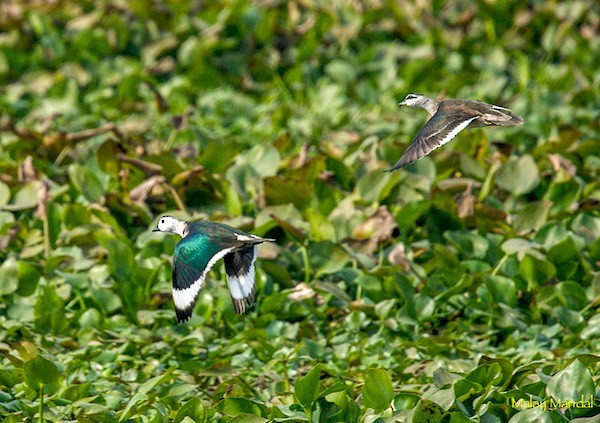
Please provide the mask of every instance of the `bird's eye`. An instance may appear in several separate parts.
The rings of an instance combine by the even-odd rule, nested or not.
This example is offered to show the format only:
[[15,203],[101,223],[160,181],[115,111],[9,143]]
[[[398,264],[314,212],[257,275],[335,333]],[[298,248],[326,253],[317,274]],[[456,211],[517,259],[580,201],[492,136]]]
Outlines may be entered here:
[[415,99],[416,97],[415,95],[411,94],[407,96],[407,99]]

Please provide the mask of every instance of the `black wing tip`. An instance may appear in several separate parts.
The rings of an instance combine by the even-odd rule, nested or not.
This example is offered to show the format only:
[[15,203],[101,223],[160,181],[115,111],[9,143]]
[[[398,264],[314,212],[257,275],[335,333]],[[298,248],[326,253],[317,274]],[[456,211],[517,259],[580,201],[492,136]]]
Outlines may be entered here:
[[181,309],[175,308],[177,320],[177,322],[181,324],[187,322],[191,317],[193,313],[195,303],[190,306],[190,307],[183,309]]
[[[245,297],[241,298],[237,298],[231,297],[233,306],[236,313],[241,315],[242,314],[249,310],[253,303],[255,298],[255,279],[250,291]],[[244,275],[248,274],[250,272],[245,272]],[[228,274],[231,276],[236,276],[234,275]],[[238,272],[236,275],[240,275]]]
[[396,171],[400,169],[405,166],[404,164],[402,165],[396,165],[393,167],[388,169],[384,169],[383,172],[387,173],[391,173]]
[[270,238],[264,238],[256,236],[256,238],[254,239],[244,240],[243,242],[247,244],[249,246],[257,245],[266,242],[274,242],[277,240]]
[[232,297],[232,301],[234,309],[235,312],[240,315],[245,313],[245,312],[249,310],[252,305],[254,297],[253,294],[251,294],[244,298],[240,298],[236,299]]
[[232,301],[235,312],[240,315],[246,313],[251,307],[253,303],[254,299],[254,294],[253,292],[247,296],[243,298],[236,299],[232,298]]
[[255,286],[254,283],[249,293],[245,297],[241,298],[237,298],[231,297],[233,306],[236,313],[241,315],[250,309],[255,299]]
[[520,116],[516,115],[511,115],[512,119],[512,120],[514,123],[514,125],[519,125],[524,123],[524,119]]
[[252,306],[253,302],[255,298],[255,286],[253,285],[251,290],[250,292],[244,299],[248,307]]
[[399,161],[391,168],[383,170],[385,171],[383,172],[391,173],[407,166],[413,163],[419,159],[413,160],[408,160],[408,161],[403,157],[401,157]]

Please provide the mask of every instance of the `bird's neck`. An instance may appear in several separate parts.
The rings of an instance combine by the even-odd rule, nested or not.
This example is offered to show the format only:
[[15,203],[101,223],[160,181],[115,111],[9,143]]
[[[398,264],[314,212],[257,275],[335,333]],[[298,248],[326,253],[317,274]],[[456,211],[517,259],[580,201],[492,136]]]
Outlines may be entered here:
[[173,228],[173,232],[179,235],[183,238],[188,234],[188,230],[189,222],[185,221],[177,221]]
[[439,107],[439,102],[435,100],[427,98],[425,102],[422,105],[418,106],[424,109],[432,116],[436,113]]

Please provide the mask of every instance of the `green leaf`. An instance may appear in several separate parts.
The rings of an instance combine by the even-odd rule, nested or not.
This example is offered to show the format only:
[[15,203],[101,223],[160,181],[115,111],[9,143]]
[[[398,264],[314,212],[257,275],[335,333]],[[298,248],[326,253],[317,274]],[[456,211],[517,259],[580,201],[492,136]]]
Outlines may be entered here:
[[300,210],[304,210],[309,204],[313,193],[313,189],[307,181],[303,180],[294,180],[278,176],[267,177],[263,180],[264,186],[264,192],[265,200],[268,205],[281,205],[291,203]]
[[523,238],[512,238],[502,243],[501,248],[504,253],[508,255],[516,254],[520,261],[526,253],[531,252],[537,253],[539,247],[531,241]]
[[539,229],[546,223],[549,212],[552,205],[549,201],[541,201],[529,204],[525,207],[517,212],[514,219],[514,228],[519,233],[525,233]]
[[508,423],[530,423],[534,422],[539,423],[557,423],[565,420],[563,417],[557,413],[553,411],[544,410],[544,408],[540,407],[536,407],[525,410],[519,412],[511,417]]
[[10,369],[2,368],[0,371],[0,384],[10,388],[14,387],[15,385],[23,382],[24,378],[24,374],[22,368],[14,368]]
[[499,186],[516,196],[528,193],[537,187],[539,180],[539,172],[536,163],[530,155],[525,155],[516,160],[511,160],[503,165],[498,171],[496,175],[496,181]]
[[237,156],[240,157],[244,157],[243,161],[250,164],[255,171],[263,178],[275,175],[279,166],[281,160],[280,153],[274,147],[267,145],[257,145],[245,152],[244,156]]
[[7,295],[17,291],[19,286],[17,261],[14,256],[9,256],[0,267],[0,295]]
[[583,327],[584,319],[580,312],[574,311],[562,306],[558,306],[554,311],[555,315],[562,326],[576,332]]
[[313,402],[318,396],[320,388],[320,365],[317,364],[314,368],[309,371],[305,376],[298,378],[294,386],[294,392],[296,397],[305,410],[312,410]]
[[383,172],[379,170],[375,170],[364,175],[357,181],[357,191],[360,199],[368,203],[379,201],[387,197],[394,185],[398,184],[399,177],[396,173]]
[[496,303],[504,303],[514,308],[517,304],[517,289],[514,281],[506,277],[495,275],[486,275],[484,279],[485,286],[492,296],[492,300]]
[[264,407],[254,402],[244,398],[225,398],[219,405],[219,411],[225,415],[234,417],[237,416],[253,415],[265,417],[266,416],[265,412]]
[[89,167],[84,166],[77,164],[71,164],[68,169],[69,176],[72,183],[83,196],[89,201],[93,203],[97,203],[101,202],[104,192],[101,184],[98,178]]
[[428,200],[424,200],[420,201],[413,201],[401,207],[395,215],[398,227],[401,232],[406,232],[416,225],[417,220],[423,217],[429,210],[431,206],[431,202]]
[[591,243],[600,237],[600,217],[594,216],[587,213],[578,213],[571,223],[571,229],[579,235],[584,237],[589,243]]
[[242,215],[242,203],[239,197],[236,192],[230,184],[226,181],[222,181],[221,188],[224,194],[224,201],[226,205],[227,210],[230,215],[234,217]]
[[352,82],[356,80],[356,71],[355,66],[347,62],[340,60],[335,60],[326,65],[325,69],[326,73],[331,76],[333,80],[345,84]]
[[553,245],[548,252],[548,259],[555,263],[562,263],[567,262],[573,260],[577,258],[578,249],[575,242],[571,236],[567,236],[561,241]]
[[0,231],[5,225],[12,224],[15,222],[15,218],[13,213],[5,211],[0,211]]
[[123,410],[118,421],[122,421],[128,418],[130,411],[132,407],[148,398],[147,394],[151,392],[156,386],[160,385],[169,381],[174,377],[172,374],[176,367],[171,367],[164,372],[164,373],[151,378],[142,383],[137,390],[135,394],[129,401],[127,405]]
[[[345,423],[359,423],[360,407],[346,392],[345,382],[341,381],[339,382],[343,385],[341,390],[334,392],[325,396],[325,400],[320,400],[320,404],[322,408],[326,413],[322,413],[320,417],[328,419],[326,421]],[[334,404],[336,406],[330,406],[330,404]]]
[[14,195],[12,203],[1,207],[5,210],[12,211],[18,211],[27,209],[37,207],[39,200],[38,196],[42,186],[42,182],[38,181],[32,181],[27,183]]
[[556,285],[556,289],[564,299],[564,304],[569,308],[573,310],[580,310],[587,306],[589,302],[584,289],[580,283],[572,281],[566,281],[560,283]]
[[2,208],[2,206],[6,205],[10,199],[10,195],[11,195],[9,187],[3,182],[0,181],[0,208]]
[[536,258],[528,254],[523,259],[519,264],[519,271],[524,278],[535,286],[544,284],[556,275],[556,269],[549,261]]
[[312,238],[313,238],[317,241],[322,241],[327,240],[332,241],[336,241],[336,234],[334,225],[324,216],[315,210],[310,208],[305,211],[305,213],[308,221],[310,225]]
[[287,220],[275,214],[271,214],[271,219],[287,233],[291,238],[297,242],[302,242],[306,238],[306,234],[303,228],[298,227],[292,224]]
[[38,291],[34,310],[35,324],[37,328],[46,331],[51,331],[55,334],[59,334],[64,332],[70,324],[69,320],[65,318],[65,304],[63,299],[58,295],[56,286],[52,285],[42,285]]
[[474,258],[484,258],[485,255],[489,247],[489,243],[487,239],[478,234],[465,231],[449,231],[444,234],[446,238],[453,242],[462,254],[463,254],[467,257]]
[[546,393],[557,401],[589,401],[591,397],[592,404],[594,401],[595,386],[590,372],[587,367],[578,360],[574,360],[568,367],[560,371],[553,376],[547,386]]
[[94,308],[89,308],[80,316],[79,321],[79,326],[83,328],[87,327],[94,328],[101,328],[102,317],[98,311]]
[[428,296],[420,293],[417,293],[413,298],[412,302],[414,307],[415,313],[415,318],[419,321],[424,321],[432,317],[435,311],[435,300]]
[[574,240],[571,236],[567,236],[567,237],[553,246],[548,252],[547,257],[557,268],[557,274],[560,279],[569,279],[576,271],[579,266],[578,259],[578,250]]
[[417,405],[414,412],[412,419],[412,423],[429,423],[438,422],[442,421],[442,417],[446,414],[445,410],[436,403],[428,400],[421,400]]
[[377,413],[387,409],[390,407],[394,396],[390,374],[385,369],[372,369],[367,371],[367,376],[361,392],[362,393],[363,403],[366,408],[372,408]]
[[552,203],[552,213],[558,213],[568,211],[579,198],[581,191],[580,185],[575,180],[571,179],[563,182],[553,182],[548,189],[544,197],[544,198]]
[[502,377],[496,383],[502,385],[509,382],[514,371],[514,367],[512,363],[508,360],[504,358],[493,358],[486,356],[482,356],[478,364],[496,364],[501,368]]
[[586,327],[582,330],[580,335],[582,339],[600,338],[600,314],[596,314],[590,318],[588,322]]
[[23,364],[23,371],[26,383],[35,391],[39,391],[42,386],[45,393],[52,394],[57,391],[61,381],[61,373],[55,364],[39,355],[31,360],[27,361]]
[[98,148],[96,156],[99,167],[102,171],[114,177],[118,177],[118,174],[120,167],[117,156],[120,152],[118,147],[114,140],[108,139]]
[[[483,392],[484,388],[482,385],[466,378],[455,381],[453,387],[457,402],[459,400],[461,404],[463,403],[468,404],[472,402],[473,398],[478,396]],[[471,412],[467,413],[470,414]]]
[[115,235],[102,232],[97,234],[98,239],[108,251],[108,264],[111,274],[121,281],[128,280],[134,272],[137,266],[134,258],[132,249],[129,244],[113,236]]
[[[19,286],[17,293],[21,296],[29,296],[33,294],[38,284],[41,277],[41,274],[37,268],[30,264],[24,261],[19,261],[17,265],[18,276]],[[0,267],[0,273],[3,271]],[[0,284],[1,287],[1,281]]]
[[419,397],[417,394],[407,393],[399,393],[394,399],[394,410],[408,410],[413,408],[417,405],[419,401]]
[[498,363],[492,362],[490,363],[482,364],[477,367],[467,375],[465,379],[473,382],[485,388],[488,388],[492,386],[498,386],[503,376],[501,367]]
[[206,412],[202,404],[198,398],[192,398],[183,404],[178,410],[173,420],[174,423],[181,423],[186,417],[190,419],[194,422],[203,422],[206,418]]
[[205,168],[215,173],[220,173],[225,171],[230,164],[240,152],[240,146],[230,142],[224,143],[215,142],[213,143],[209,143],[203,150],[198,163]]

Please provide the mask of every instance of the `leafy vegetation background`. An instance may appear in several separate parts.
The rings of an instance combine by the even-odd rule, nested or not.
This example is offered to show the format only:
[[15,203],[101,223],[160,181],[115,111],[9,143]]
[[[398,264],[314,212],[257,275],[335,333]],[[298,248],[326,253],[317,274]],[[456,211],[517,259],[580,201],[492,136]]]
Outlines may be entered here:
[[[534,2],[290,1],[7,1],[0,2],[0,350],[0,411],[3,421],[323,421],[439,421],[528,422],[591,421],[599,414],[600,282],[600,180],[600,13],[596,1]],[[177,326],[170,297],[170,260],[177,238],[149,233],[156,217],[166,212],[187,218],[209,218],[278,240],[262,247],[257,267],[258,296],[253,311],[241,317],[233,313],[221,265],[212,270],[191,322]],[[464,131],[455,141],[408,168],[392,174],[381,172],[396,161],[427,117],[423,111],[396,107],[408,92],[488,101],[510,107],[527,121],[522,127]],[[581,400],[582,394],[592,407],[530,408],[516,405],[517,401]]]

